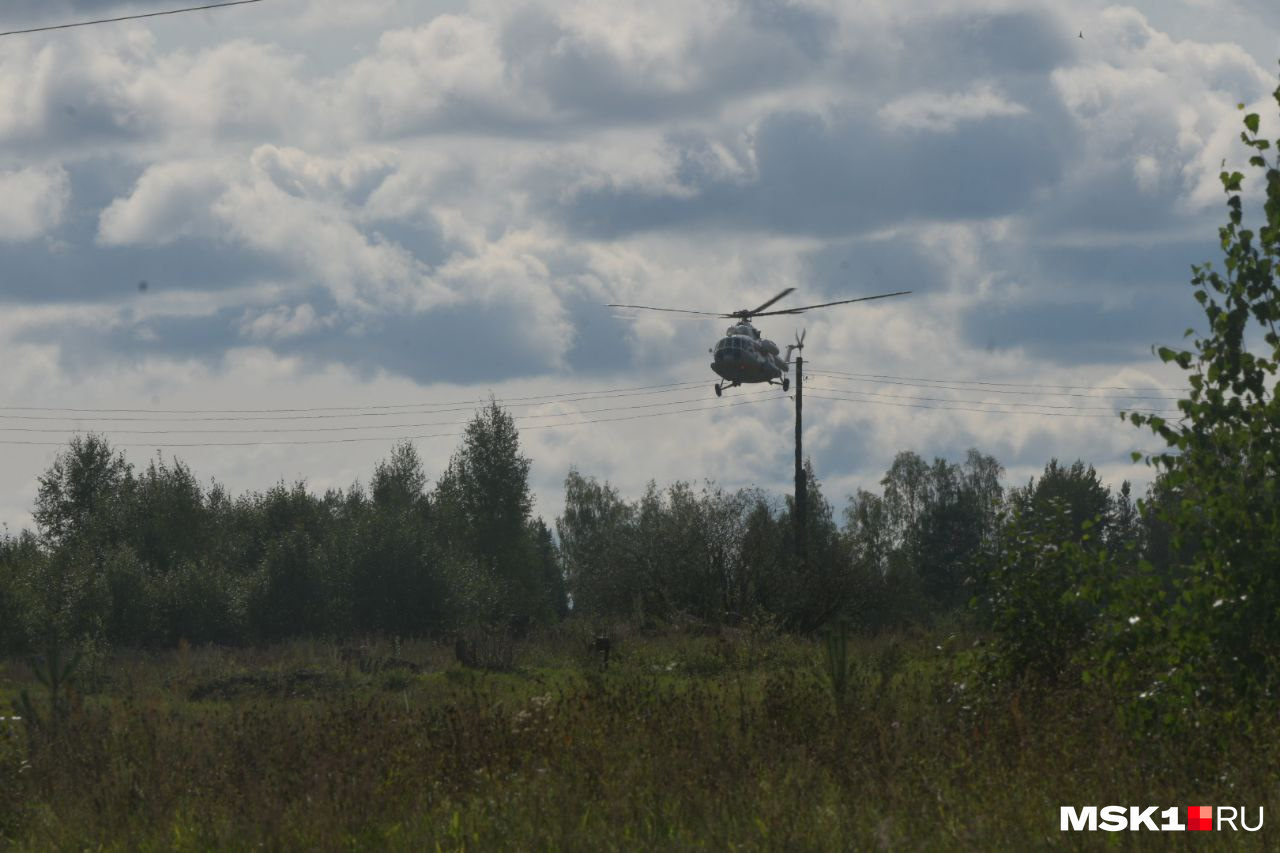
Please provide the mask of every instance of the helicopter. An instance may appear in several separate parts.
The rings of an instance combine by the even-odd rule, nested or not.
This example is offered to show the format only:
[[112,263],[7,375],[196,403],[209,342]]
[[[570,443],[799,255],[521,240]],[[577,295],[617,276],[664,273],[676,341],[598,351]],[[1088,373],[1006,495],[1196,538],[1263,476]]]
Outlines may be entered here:
[[745,383],[779,383],[785,394],[790,388],[789,370],[792,350],[803,348],[804,334],[797,335],[795,344],[787,344],[785,358],[773,341],[762,337],[760,331],[751,324],[752,317],[797,314],[813,309],[909,294],[912,291],[901,291],[786,309],[766,310],[796,289],[791,286],[755,308],[723,313],[659,307],[609,303],[608,307],[639,309],[734,319],[735,323],[726,329],[725,335],[708,351],[714,356],[710,368],[722,378],[714,386],[716,396],[721,396],[725,387],[738,387]]

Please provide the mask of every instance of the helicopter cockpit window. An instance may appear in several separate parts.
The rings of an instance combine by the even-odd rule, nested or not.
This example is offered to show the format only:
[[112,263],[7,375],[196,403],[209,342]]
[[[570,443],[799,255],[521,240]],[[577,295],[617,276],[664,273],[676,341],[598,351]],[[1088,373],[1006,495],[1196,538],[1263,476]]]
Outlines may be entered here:
[[724,337],[716,345],[715,350],[717,354],[724,354],[726,357],[740,351],[744,348],[741,339],[734,337]]

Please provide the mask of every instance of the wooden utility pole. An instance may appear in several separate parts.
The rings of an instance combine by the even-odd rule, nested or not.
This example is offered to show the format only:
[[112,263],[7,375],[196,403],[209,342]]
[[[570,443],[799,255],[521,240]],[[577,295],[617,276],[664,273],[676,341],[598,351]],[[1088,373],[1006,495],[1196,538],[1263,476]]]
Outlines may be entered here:
[[798,355],[796,359],[795,432],[795,478],[794,503],[796,552],[802,568],[806,560],[805,538],[807,501],[807,480],[803,466],[802,434],[803,357]]

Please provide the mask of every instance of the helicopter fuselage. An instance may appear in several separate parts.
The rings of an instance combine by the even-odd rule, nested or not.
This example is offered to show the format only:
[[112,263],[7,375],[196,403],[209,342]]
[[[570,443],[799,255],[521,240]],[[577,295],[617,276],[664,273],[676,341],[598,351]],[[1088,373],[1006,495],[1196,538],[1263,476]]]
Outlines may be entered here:
[[789,370],[789,365],[779,354],[778,346],[772,341],[761,337],[759,331],[747,323],[741,323],[726,330],[726,336],[720,339],[712,349],[713,361],[710,366],[716,374],[734,384],[769,382],[782,378]]

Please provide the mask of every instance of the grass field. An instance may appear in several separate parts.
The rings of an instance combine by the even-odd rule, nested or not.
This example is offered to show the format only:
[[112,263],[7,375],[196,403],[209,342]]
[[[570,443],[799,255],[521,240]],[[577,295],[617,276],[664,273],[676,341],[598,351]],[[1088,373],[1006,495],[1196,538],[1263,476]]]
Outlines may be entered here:
[[[620,634],[607,670],[588,654],[578,632],[566,627],[520,644],[510,673],[462,669],[444,644],[380,641],[353,648],[317,639],[265,649],[183,648],[159,655],[103,654],[84,672],[62,718],[48,718],[48,697],[27,663],[10,660],[0,674],[5,709],[24,687],[47,718],[37,732],[23,722],[0,725],[0,845],[23,849],[512,849],[990,849],[1203,847],[1205,833],[1062,833],[1058,825],[1060,805],[1235,805],[1275,813],[1280,729],[1272,718],[1178,740],[1126,736],[1103,693],[1084,691],[997,691],[974,682],[974,639],[950,632],[849,641],[849,682],[837,703],[824,644],[757,629],[730,629],[713,636]],[[1217,833],[1212,840],[1250,849],[1275,849],[1266,826],[1259,833]]]

